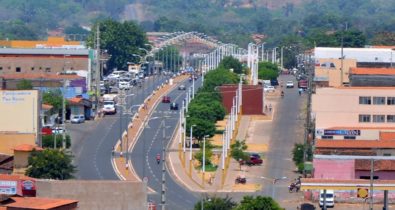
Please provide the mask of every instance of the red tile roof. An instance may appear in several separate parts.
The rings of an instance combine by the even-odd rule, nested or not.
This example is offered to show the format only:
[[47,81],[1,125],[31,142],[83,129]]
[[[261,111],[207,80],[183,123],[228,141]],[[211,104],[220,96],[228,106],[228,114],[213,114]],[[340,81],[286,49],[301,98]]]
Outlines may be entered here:
[[7,174],[0,174],[0,180],[16,180],[14,181],[23,180],[33,180],[35,179],[24,175],[11,174],[13,175]]
[[[381,171],[394,171],[395,169],[395,160],[375,160],[374,163],[374,170],[376,171],[380,170]],[[371,169],[371,160],[366,160],[359,159],[355,160],[355,170],[359,170],[370,171]]]
[[380,132],[380,140],[395,140],[395,132]]
[[8,79],[30,79],[34,80],[35,79],[52,80],[56,80],[69,79],[70,80],[82,78],[81,76],[69,74],[70,75],[62,75],[43,73],[16,73],[14,74],[4,74],[0,75],[1,78]]
[[395,75],[395,68],[350,68],[351,71],[350,74],[359,75]]
[[75,97],[67,100],[70,101],[68,102],[74,103],[77,104],[75,103],[80,103],[83,99],[84,98]]
[[61,207],[66,205],[75,204],[79,202],[77,200],[59,199],[46,198],[36,197],[12,197],[10,198],[16,202],[14,202],[4,205],[4,206],[8,207],[28,209],[40,209],[40,210],[56,208]]
[[22,144],[17,146],[14,148],[14,151],[22,151],[29,152],[35,150],[40,151],[44,149],[42,148],[34,145],[26,144]]
[[49,104],[42,104],[42,109],[45,110],[49,110],[53,108],[53,106]]
[[395,141],[391,140],[383,141],[385,140],[316,140],[316,148],[357,148],[361,149],[362,148],[366,149],[377,148],[382,148],[395,149]]

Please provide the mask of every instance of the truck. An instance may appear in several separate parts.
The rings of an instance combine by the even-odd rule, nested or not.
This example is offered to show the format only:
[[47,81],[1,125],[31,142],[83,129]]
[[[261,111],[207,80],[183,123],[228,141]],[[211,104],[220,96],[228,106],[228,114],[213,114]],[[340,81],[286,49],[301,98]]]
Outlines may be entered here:
[[104,94],[103,97],[103,106],[102,110],[103,114],[116,114],[116,94]]
[[307,89],[308,87],[308,81],[306,80],[299,80],[298,84],[298,88],[303,89]]

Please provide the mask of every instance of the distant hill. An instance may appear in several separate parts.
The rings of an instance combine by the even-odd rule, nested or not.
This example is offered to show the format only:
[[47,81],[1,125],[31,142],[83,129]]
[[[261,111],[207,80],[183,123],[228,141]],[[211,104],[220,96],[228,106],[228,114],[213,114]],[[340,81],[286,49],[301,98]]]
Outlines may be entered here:
[[395,31],[395,18],[393,14],[395,7],[393,0],[282,0],[56,0],[41,0],[37,1],[23,0],[0,0],[0,38],[21,39],[33,39],[47,36],[48,32],[54,31],[65,31],[69,34],[85,33],[79,26],[90,26],[96,19],[109,18],[121,20],[131,20],[139,22],[146,31],[200,31],[218,37],[222,40],[246,44],[251,40],[251,34],[264,34],[265,40],[270,43],[277,43],[287,35],[305,36],[317,30],[326,31],[334,31],[343,29],[346,24],[350,28],[354,28],[363,31],[368,37],[372,37],[375,32],[384,31],[391,32]]

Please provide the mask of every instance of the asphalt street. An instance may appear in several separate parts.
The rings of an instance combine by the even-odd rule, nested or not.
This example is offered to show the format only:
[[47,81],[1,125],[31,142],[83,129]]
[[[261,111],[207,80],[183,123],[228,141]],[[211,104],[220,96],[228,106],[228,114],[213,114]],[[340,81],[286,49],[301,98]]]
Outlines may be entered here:
[[[272,125],[271,140],[269,144],[269,151],[265,154],[266,164],[264,172],[262,176],[268,179],[262,179],[263,185],[264,187],[262,193],[264,195],[273,197],[277,201],[282,202],[289,200],[298,200],[295,198],[302,196],[301,193],[294,193],[290,194],[288,191],[288,186],[293,179],[297,178],[298,174],[294,172],[295,166],[292,160],[292,150],[296,142],[303,142],[303,125],[305,123],[302,109],[307,97],[307,93],[305,93],[300,97],[298,93],[297,82],[294,76],[288,75],[281,75],[279,79],[285,82],[288,81],[294,81],[295,87],[293,88],[284,88],[285,97],[279,99],[276,108]],[[272,181],[267,181],[273,179],[280,179],[274,185]]]
[[[102,179],[107,180],[118,180],[111,163],[112,148],[120,137],[121,130],[125,130],[127,125],[131,118],[131,115],[123,115],[121,124],[121,120],[118,106],[117,115],[107,115],[103,118],[98,120],[91,120],[81,124],[67,124],[67,131],[70,133],[72,141],[72,147],[71,149],[74,156],[74,164],[78,167],[74,178],[85,180],[98,180]],[[142,104],[145,98],[153,92],[151,91],[163,82],[166,78],[162,76],[152,77],[145,80],[142,87],[134,87],[126,94],[134,94],[127,97],[128,108],[134,105]],[[132,108],[132,112],[136,112],[136,107]]]
[[[149,200],[153,201],[157,204],[161,204],[162,163],[158,164],[156,160],[156,155],[160,153],[162,157],[162,149],[167,147],[169,140],[175,131],[179,118],[179,111],[170,110],[170,104],[166,103],[160,103],[156,108],[141,135],[133,149],[130,156],[134,169],[140,177],[147,177],[148,181],[148,186],[156,192],[149,195]],[[166,179],[166,208],[175,210],[180,209],[192,209],[197,200],[197,196],[192,192],[185,189],[175,182],[168,172],[166,167],[165,181]],[[192,84],[191,82],[185,81],[186,90],[180,90],[176,89],[167,95],[171,97],[171,102],[175,102],[179,104],[179,108],[183,107],[181,102],[185,99],[187,90]],[[195,81],[195,91],[201,86],[201,78]],[[163,138],[163,121],[165,121],[165,138]]]

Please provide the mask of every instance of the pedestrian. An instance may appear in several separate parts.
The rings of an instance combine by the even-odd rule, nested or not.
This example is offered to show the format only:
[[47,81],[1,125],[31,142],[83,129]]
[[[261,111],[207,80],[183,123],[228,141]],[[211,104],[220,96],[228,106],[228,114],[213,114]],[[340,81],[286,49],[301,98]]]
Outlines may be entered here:
[[268,107],[269,106],[265,105],[265,112],[267,112]]
[[273,111],[272,110],[272,106],[273,105],[269,104],[269,112]]
[[144,109],[146,109],[147,111],[148,107],[147,103],[144,103]]

